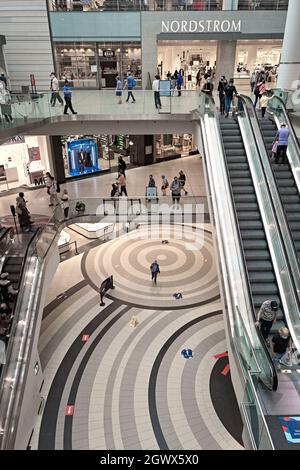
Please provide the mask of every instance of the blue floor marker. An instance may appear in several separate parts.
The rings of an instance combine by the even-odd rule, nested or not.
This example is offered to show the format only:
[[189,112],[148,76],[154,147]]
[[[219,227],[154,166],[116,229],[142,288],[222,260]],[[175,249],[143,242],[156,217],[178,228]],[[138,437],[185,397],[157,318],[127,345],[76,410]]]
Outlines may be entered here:
[[183,349],[181,352],[181,356],[182,354],[183,358],[188,359],[193,358],[193,351],[190,349]]

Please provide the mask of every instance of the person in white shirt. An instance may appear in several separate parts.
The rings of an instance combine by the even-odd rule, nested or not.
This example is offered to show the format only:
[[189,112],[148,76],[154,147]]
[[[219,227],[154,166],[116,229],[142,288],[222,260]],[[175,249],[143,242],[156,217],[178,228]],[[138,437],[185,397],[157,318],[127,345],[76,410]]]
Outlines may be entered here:
[[52,93],[51,95],[50,104],[53,108],[55,106],[56,100],[57,99],[62,106],[63,104],[63,100],[59,93],[59,82],[54,72],[53,71],[50,75],[51,80],[50,85],[50,89]]
[[161,105],[159,88],[160,82],[160,76],[158,75],[156,75],[152,85],[152,88],[154,92],[154,98],[155,106],[158,110],[159,109],[162,107]]

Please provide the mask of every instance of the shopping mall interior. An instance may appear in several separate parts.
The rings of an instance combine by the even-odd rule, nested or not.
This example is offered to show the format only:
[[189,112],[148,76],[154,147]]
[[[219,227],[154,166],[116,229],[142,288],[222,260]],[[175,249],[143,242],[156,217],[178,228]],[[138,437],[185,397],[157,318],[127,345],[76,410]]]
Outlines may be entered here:
[[267,454],[277,458],[281,450],[300,450],[300,55],[300,0],[152,0],[34,0],[30,2],[0,0],[0,152],[0,450],[27,450],[26,456],[44,455],[38,451],[91,451],[87,454],[58,453],[64,458],[115,458],[137,458],[173,456],[191,456],[195,465],[208,456],[212,463],[218,454],[226,460],[236,450],[241,461],[260,450],[277,451]]

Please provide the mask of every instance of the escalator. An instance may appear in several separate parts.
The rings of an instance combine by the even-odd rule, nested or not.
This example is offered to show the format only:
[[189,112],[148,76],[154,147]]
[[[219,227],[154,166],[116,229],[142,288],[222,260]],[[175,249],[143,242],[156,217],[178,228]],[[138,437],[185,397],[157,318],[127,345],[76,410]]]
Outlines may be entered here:
[[[278,165],[271,161],[273,172],[286,216],[294,243],[298,256],[300,255],[300,199],[298,189],[289,163],[284,165]],[[268,119],[259,119],[259,123],[262,135],[268,155],[271,157],[272,151],[272,144],[276,135],[277,127],[275,123]]]
[[3,267],[2,272],[6,272],[8,273],[8,277],[12,284],[14,289],[18,289],[24,258],[20,256],[11,256],[7,258],[6,257]]
[[220,125],[226,159],[233,195],[242,241],[247,269],[249,277],[251,292],[255,309],[258,310],[264,301],[269,299],[277,301],[280,307],[277,316],[277,321],[273,324],[272,333],[277,332],[280,327],[284,326],[283,319],[282,303],[275,275],[272,261],[253,183],[245,149],[241,133],[238,122],[234,120],[226,120],[220,117]]

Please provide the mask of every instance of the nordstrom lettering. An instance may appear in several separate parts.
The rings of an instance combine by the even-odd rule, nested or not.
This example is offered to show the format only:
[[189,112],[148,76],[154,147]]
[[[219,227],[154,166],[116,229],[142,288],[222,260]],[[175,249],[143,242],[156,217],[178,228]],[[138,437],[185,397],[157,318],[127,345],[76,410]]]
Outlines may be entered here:
[[176,20],[172,21],[162,21],[162,33],[195,33],[218,32],[224,33],[231,32],[241,32],[241,20],[238,21],[234,20],[202,20],[198,21],[194,20],[181,20],[179,21]]

